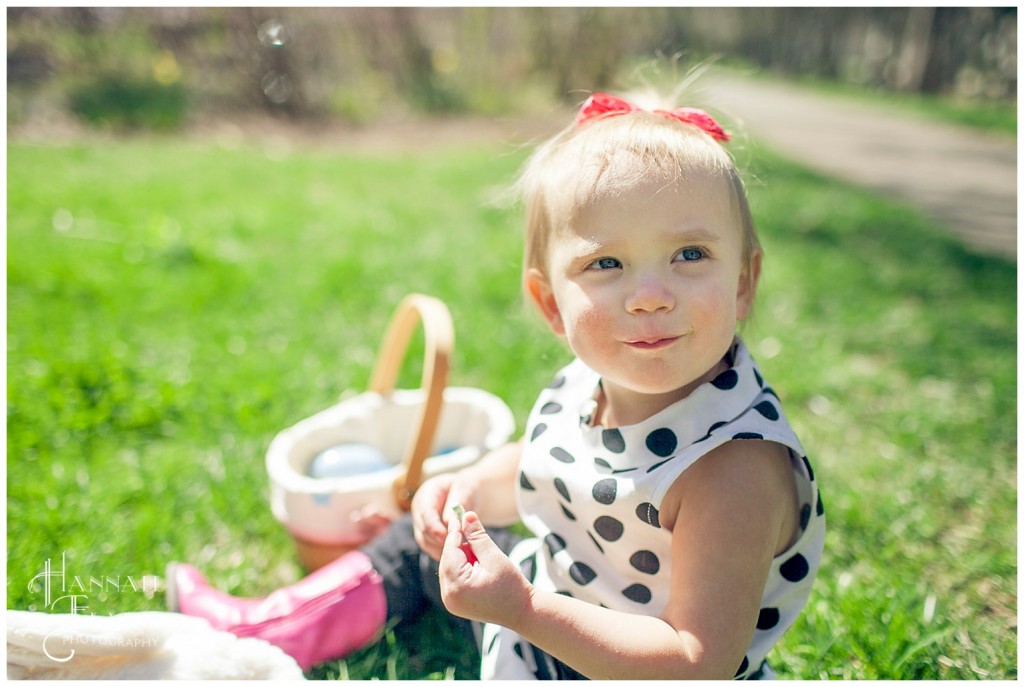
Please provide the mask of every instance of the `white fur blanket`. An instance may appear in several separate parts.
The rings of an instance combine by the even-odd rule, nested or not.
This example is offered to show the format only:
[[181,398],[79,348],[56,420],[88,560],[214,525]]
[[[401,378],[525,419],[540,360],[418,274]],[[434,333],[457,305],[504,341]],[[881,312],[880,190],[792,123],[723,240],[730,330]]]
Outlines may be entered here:
[[197,679],[201,680],[224,679],[303,679],[303,674],[296,662],[277,647],[258,639],[236,637],[230,633],[213,630],[204,619],[166,612],[138,612],[107,616],[60,614],[7,610],[6,614],[7,632],[8,679]]

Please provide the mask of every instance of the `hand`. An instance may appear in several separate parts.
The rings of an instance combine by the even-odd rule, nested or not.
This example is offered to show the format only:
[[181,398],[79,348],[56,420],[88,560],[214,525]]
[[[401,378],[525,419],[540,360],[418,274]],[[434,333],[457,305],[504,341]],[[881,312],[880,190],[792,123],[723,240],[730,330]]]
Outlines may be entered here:
[[454,614],[468,619],[495,623],[508,627],[515,627],[529,603],[532,593],[532,587],[514,563],[500,550],[487,533],[475,512],[466,512],[464,527],[460,527],[457,517],[449,519],[448,528],[440,560],[439,574],[442,599],[447,609]]
[[362,541],[367,542],[380,535],[393,522],[393,518],[380,510],[379,506],[372,504],[350,514],[350,519]]
[[422,550],[436,560],[439,559],[444,538],[447,533],[443,512],[454,476],[450,474],[442,474],[429,479],[422,483],[415,493],[411,505],[413,529],[415,540]]
[[458,502],[469,508],[473,507],[476,490],[467,479],[462,478],[461,473],[449,473],[436,476],[425,481],[415,493],[411,506],[414,537],[420,548],[434,559],[439,560],[444,542],[448,532],[448,522],[452,517],[451,506]]

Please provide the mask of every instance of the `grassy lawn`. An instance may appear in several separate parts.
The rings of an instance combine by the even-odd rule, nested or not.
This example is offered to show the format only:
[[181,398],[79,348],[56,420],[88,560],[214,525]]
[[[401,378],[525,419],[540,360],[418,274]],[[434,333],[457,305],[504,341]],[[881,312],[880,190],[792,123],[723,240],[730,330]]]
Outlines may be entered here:
[[[364,156],[328,150],[265,151],[255,147],[227,149],[170,138],[48,146],[8,145],[8,608],[43,610],[42,595],[28,586],[48,558],[80,577],[162,575],[166,562],[183,559],[199,565],[217,586],[242,595],[260,595],[301,575],[289,538],[269,512],[263,455],[274,433],[333,403],[344,389],[364,389],[384,326],[401,296],[414,290],[441,297],[452,310],[457,338],[450,384],[484,387],[507,400],[521,427],[536,393],[568,355],[521,303],[519,215],[490,201],[511,180],[523,154],[501,148]],[[1016,678],[1016,266],[964,250],[915,212],[776,160],[758,161],[750,191],[767,256],[760,301],[744,336],[787,407],[819,474],[831,527],[822,571],[807,611],[774,654],[773,663],[786,678]],[[448,643],[440,617],[427,615],[415,626],[394,628],[376,646],[313,670],[314,677],[474,678],[474,658]],[[121,589],[89,594],[89,613],[165,609],[163,594]],[[406,386],[419,379],[414,362],[402,374]]]

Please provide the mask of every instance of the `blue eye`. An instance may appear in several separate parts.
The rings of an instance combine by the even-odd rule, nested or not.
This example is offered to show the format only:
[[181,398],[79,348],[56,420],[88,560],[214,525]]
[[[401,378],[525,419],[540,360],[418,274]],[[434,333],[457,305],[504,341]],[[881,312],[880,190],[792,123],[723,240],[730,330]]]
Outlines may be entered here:
[[705,257],[705,253],[703,249],[690,247],[682,249],[676,256],[676,260],[687,261],[696,261]]
[[591,269],[606,270],[620,268],[622,265],[620,261],[614,258],[608,257],[603,257],[591,263]]

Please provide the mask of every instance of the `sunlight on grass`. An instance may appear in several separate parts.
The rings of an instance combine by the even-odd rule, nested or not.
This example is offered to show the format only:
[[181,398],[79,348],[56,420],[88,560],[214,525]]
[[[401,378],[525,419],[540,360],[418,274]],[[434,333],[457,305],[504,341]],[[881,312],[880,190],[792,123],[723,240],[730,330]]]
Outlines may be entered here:
[[[67,555],[67,566],[83,574],[162,575],[167,561],[186,560],[200,565],[215,585],[236,594],[259,595],[301,575],[289,538],[269,512],[263,455],[274,433],[333,403],[345,389],[363,390],[387,319],[402,296],[415,290],[439,297],[451,307],[457,335],[450,384],[483,387],[507,400],[521,427],[536,393],[569,356],[521,303],[519,217],[488,202],[512,178],[523,154],[497,148],[374,157],[327,150],[274,153],[156,139],[47,147],[10,144],[8,156],[8,607],[40,607],[28,583],[46,559]],[[782,678],[1015,678],[1016,674],[1016,265],[968,252],[912,211],[771,158],[757,164],[750,194],[767,255],[759,303],[744,335],[785,404],[820,477],[830,528],[823,568],[809,607],[772,657]],[[475,659],[450,642],[442,619],[430,614],[348,659],[316,668],[321,678],[475,678]],[[165,608],[162,595],[112,593],[89,600],[94,613]],[[416,384],[416,365],[409,365],[401,384]]]

